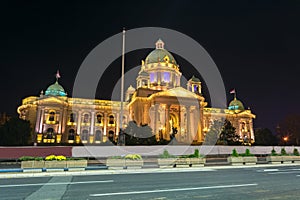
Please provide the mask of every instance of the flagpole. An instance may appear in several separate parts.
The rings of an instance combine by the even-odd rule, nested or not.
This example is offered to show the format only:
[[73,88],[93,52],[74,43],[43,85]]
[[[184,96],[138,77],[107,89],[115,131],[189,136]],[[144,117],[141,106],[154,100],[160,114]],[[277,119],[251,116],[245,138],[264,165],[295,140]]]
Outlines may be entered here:
[[234,98],[235,100],[237,95],[236,94],[236,90],[235,88]]
[[236,88],[234,94],[234,99],[236,99]]
[[119,124],[120,130],[116,130],[119,131],[120,131],[119,134],[118,144],[122,146],[125,145],[125,141],[124,136],[125,136],[123,132],[123,114],[124,110],[123,106],[124,96],[124,75],[125,57],[125,28],[123,28],[122,36],[122,61],[121,78],[121,102],[120,115]]

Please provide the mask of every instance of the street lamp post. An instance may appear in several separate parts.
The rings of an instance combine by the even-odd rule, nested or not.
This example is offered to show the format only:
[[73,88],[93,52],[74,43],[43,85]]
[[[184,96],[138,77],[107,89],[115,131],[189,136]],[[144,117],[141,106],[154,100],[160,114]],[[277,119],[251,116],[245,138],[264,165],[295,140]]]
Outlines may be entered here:
[[121,98],[120,115],[119,124],[120,130],[118,130],[119,132],[118,145],[121,146],[125,146],[125,140],[124,136],[125,136],[123,132],[123,116],[124,110],[123,106],[124,96],[124,74],[125,56],[125,29],[124,27],[122,34],[122,58],[121,81]]

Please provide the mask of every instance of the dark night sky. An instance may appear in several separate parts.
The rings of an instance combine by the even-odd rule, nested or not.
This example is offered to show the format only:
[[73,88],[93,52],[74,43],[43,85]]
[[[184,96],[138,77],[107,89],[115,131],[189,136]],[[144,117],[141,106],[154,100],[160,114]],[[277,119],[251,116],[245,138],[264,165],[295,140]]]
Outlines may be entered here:
[[[233,88],[237,90],[239,99],[256,114],[255,127],[265,127],[273,129],[280,120],[288,113],[300,113],[299,70],[300,62],[299,58],[300,48],[300,1],[238,1],[229,3],[221,1],[217,3],[213,1],[202,2],[194,1],[125,1],[109,1],[109,3],[100,1],[75,1],[55,2],[22,1],[18,2],[2,3],[0,15],[1,25],[0,84],[1,90],[0,111],[15,115],[17,106],[21,104],[21,99],[27,96],[36,95],[54,81],[54,73],[59,67],[62,77],[60,82],[70,95],[77,71],[85,57],[93,48],[107,38],[120,32],[124,26],[128,29],[151,26],[169,28],[179,31],[191,37],[201,44],[211,56],[217,65],[222,75],[227,91]],[[150,51],[142,51],[128,56],[125,66],[136,66]],[[110,98],[108,88],[100,90],[98,98]],[[183,74],[188,73],[189,68],[185,67]],[[116,61],[114,69],[121,63]],[[228,93],[228,99],[232,98]]]

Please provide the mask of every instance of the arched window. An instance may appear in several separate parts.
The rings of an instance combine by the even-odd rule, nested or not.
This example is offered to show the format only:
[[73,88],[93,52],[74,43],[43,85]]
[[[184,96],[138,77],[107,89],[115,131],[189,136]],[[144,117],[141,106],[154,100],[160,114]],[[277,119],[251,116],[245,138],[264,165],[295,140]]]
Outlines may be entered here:
[[124,125],[128,124],[127,123],[127,119],[126,116],[123,116],[122,123]]
[[113,142],[114,138],[114,131],[109,131],[108,133],[108,137],[111,142]]
[[97,114],[96,118],[97,116],[97,118],[96,122],[100,124],[102,123],[103,116],[101,114]]
[[53,128],[48,128],[47,131],[46,135],[46,139],[52,139],[54,135],[54,131]]
[[50,111],[49,114],[49,121],[55,121],[55,111]]
[[76,114],[72,113],[70,115],[70,120],[68,121],[72,122],[75,122],[76,118]]
[[95,140],[98,141],[102,141],[102,134],[101,130],[97,130],[95,134]]
[[88,140],[88,130],[83,130],[82,133],[81,139],[84,140]]
[[88,123],[89,121],[89,114],[84,114],[83,119],[83,123]]
[[68,136],[68,140],[74,140],[75,138],[75,130],[74,129],[70,129],[69,132]]
[[109,124],[114,124],[114,117],[115,116],[111,115],[109,117]]

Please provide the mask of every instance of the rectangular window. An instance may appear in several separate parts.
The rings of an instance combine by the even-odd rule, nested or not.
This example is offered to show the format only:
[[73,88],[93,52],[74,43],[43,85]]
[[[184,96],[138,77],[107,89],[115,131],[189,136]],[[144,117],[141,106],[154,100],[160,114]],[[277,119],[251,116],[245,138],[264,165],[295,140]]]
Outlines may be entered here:
[[151,83],[156,82],[157,82],[157,74],[155,73],[150,73],[150,81]]
[[163,75],[163,81],[166,82],[170,82],[170,72],[164,72]]

